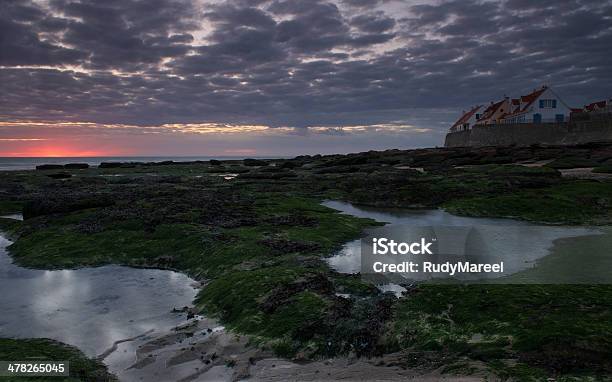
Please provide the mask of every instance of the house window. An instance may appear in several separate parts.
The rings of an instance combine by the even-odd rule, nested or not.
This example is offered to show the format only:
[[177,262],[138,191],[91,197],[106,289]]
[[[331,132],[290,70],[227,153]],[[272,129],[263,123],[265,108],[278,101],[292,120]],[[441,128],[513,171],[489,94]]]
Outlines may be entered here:
[[542,118],[541,114],[537,113],[533,115],[533,123],[538,124],[542,122]]
[[481,118],[481,114],[476,114],[476,118],[477,120]]
[[543,99],[539,101],[539,105],[540,109],[549,108],[556,108],[557,104],[557,100],[555,99]]
[[564,119],[564,114],[556,114],[555,117],[556,122],[564,122],[565,118]]

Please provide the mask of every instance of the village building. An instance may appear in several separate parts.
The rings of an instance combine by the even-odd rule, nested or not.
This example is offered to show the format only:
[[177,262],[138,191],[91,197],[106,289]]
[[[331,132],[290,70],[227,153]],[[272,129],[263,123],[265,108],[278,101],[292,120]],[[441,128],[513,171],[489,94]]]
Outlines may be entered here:
[[512,102],[513,106],[513,110],[503,117],[502,123],[531,123],[535,124],[544,123],[560,123],[568,121],[572,110],[550,87],[544,86],[527,95],[523,96]]
[[468,111],[464,111],[461,117],[454,123],[450,129],[451,132],[465,131],[470,129],[477,121],[481,116],[480,112],[484,106],[478,105]]
[[585,105],[583,111],[589,113],[608,113],[612,112],[612,99],[610,100],[606,100],[590,103],[592,104]]
[[518,145],[527,146],[535,144],[556,145],[578,144],[612,140],[612,99],[595,102],[576,108],[570,108],[550,87],[544,86],[519,97],[507,97],[484,106],[478,105],[463,113],[459,119],[453,124],[445,138],[444,147],[473,147]]
[[[515,98],[504,97],[501,101],[491,102],[486,108],[479,105],[464,113],[452,126],[450,130],[452,132],[468,130],[475,126],[481,126],[503,124],[525,124],[558,123],[568,122],[570,118],[570,114],[576,110],[571,108],[548,86],[543,86],[541,89],[537,89],[526,95]],[[609,101],[605,106],[600,103],[584,106],[594,109],[602,107],[610,107]]]
[[502,100],[497,102],[492,102],[484,111],[476,123],[478,125],[485,125],[496,124],[500,122],[506,114],[510,112],[510,101],[508,97],[506,97]]

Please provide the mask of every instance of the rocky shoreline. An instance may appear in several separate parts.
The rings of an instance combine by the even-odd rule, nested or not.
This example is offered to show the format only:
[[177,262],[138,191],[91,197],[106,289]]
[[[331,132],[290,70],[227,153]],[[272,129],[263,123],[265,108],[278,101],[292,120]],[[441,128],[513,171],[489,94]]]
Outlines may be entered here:
[[[326,358],[341,369],[352,361],[357,374],[370,367],[370,361],[394,357],[397,361],[384,363],[387,371],[398,365],[403,371],[422,367],[422,375],[444,371],[444,376],[492,374],[500,378],[528,379],[609,375],[612,371],[610,346],[600,335],[611,331],[609,302],[612,291],[608,286],[418,286],[402,299],[383,293],[356,276],[331,271],[324,258],[377,222],[345,215],[320,205],[323,199],[343,200],[361,205],[410,208],[442,208],[456,214],[472,216],[507,216],[550,224],[603,225],[612,222],[612,184],[608,176],[612,163],[612,144],[604,143],[568,147],[552,146],[395,150],[331,156],[303,156],[290,159],[151,164],[143,163],[97,168],[61,170],[70,176],[57,177],[55,169],[1,173],[4,181],[0,186],[0,214],[24,212],[23,223],[0,219],[0,226],[16,240],[9,250],[16,263],[32,268],[65,269],[113,264],[179,270],[206,284],[195,301],[196,312],[217,321],[242,339],[236,344],[224,338],[230,350],[248,340],[263,356],[287,359],[275,373],[290,379],[294,369],[307,376],[315,368],[340,377],[335,370],[324,369]],[[175,363],[216,373],[242,351],[216,351],[206,339],[205,345],[177,347]],[[132,373],[155,365],[149,359],[163,350],[154,347],[150,353],[141,352]],[[248,366],[251,377],[274,378],[267,361]],[[223,354],[213,360],[201,352]],[[118,344],[118,351],[135,341]],[[569,169],[582,176],[569,176]],[[300,369],[303,360],[310,366]]]

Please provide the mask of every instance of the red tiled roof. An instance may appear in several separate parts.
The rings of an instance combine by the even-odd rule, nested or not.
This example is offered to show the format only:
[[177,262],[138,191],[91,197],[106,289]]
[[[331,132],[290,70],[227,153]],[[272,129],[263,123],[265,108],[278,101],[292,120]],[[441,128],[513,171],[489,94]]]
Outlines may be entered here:
[[[548,88],[547,86],[544,86],[540,89],[536,90],[529,94],[524,96],[520,96],[520,103],[526,104],[522,108],[518,107],[510,114],[506,114],[505,117],[512,116],[510,115],[520,114],[526,111]],[[513,105],[515,100],[513,98]]]
[[461,125],[467,122],[467,121],[483,106],[479,105],[469,111],[463,114],[459,119],[452,127],[453,128],[457,126]]
[[490,104],[484,112],[480,119],[484,119],[488,118],[496,112],[503,104],[505,100],[506,99]]
[[591,111],[595,110],[596,106],[598,108],[603,108],[606,106],[607,102],[608,101],[601,101],[595,102],[585,106],[585,108],[587,111]]
[[521,102],[526,104],[522,109],[522,110],[526,110],[534,101],[538,99],[541,94],[548,89],[545,85],[541,89],[537,90],[525,96],[521,96]]

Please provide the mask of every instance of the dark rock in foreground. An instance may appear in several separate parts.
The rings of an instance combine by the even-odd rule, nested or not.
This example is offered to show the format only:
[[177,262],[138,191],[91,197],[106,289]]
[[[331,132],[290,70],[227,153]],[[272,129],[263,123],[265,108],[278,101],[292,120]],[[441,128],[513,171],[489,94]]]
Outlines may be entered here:
[[68,173],[55,173],[51,174],[48,174],[47,176],[53,179],[67,179],[72,177],[72,175]]
[[246,166],[268,166],[268,162],[261,160],[249,158],[245,159],[244,158],[243,164]]
[[45,164],[41,165],[37,165],[36,167],[36,170],[59,170],[64,169],[64,166],[60,164]]
[[115,203],[114,199],[108,195],[96,194],[88,194],[75,192],[73,193],[61,194],[61,193],[42,195],[31,200],[25,203],[23,209],[23,215],[25,219],[40,216],[58,213],[66,213],[85,209],[110,206]]
[[87,169],[89,168],[89,164],[85,163],[69,163],[64,166],[65,169]]
[[123,167],[124,164],[120,162],[103,162],[97,167],[102,168],[118,168]]

